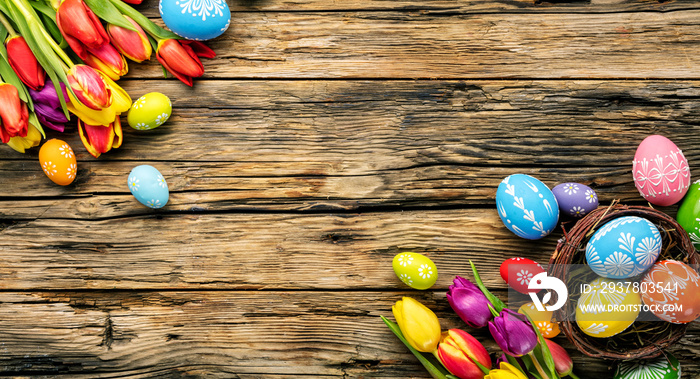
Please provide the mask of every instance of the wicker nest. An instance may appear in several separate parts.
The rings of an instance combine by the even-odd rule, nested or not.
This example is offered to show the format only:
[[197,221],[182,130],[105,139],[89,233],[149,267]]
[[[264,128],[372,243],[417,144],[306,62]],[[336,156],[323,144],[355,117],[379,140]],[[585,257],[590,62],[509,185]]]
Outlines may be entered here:
[[[585,248],[588,240],[598,227],[613,219],[624,216],[637,216],[645,218],[657,226],[662,236],[662,251],[658,260],[667,259],[681,261],[688,264],[700,264],[700,258],[686,232],[673,218],[653,208],[641,206],[627,206],[614,203],[607,207],[599,207],[577,222],[571,230],[564,232],[564,237],[559,240],[557,247],[549,263],[549,275],[557,277],[566,283],[569,288],[578,289],[580,284],[589,282],[598,276],[591,272],[588,276],[570,272],[570,264],[585,264]],[[675,343],[684,336],[688,325],[656,321],[636,321],[624,332],[609,338],[595,338],[582,333],[574,319],[575,309],[580,293],[575,290],[570,296],[564,307],[557,312],[557,318],[561,321],[560,328],[577,349],[587,356],[614,359],[631,359],[652,358],[661,355],[664,349]]]

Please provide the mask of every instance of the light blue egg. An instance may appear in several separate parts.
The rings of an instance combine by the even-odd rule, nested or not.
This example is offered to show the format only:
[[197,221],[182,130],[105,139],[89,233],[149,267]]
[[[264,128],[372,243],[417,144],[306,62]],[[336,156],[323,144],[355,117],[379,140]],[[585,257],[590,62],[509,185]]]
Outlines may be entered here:
[[507,228],[520,237],[533,240],[539,239],[546,236],[552,232],[557,224],[559,216],[559,208],[555,197],[550,189],[543,183],[534,177],[523,174],[515,174],[507,177],[500,183],[496,195],[496,201],[499,215]]
[[159,7],[160,14],[165,25],[174,33],[184,38],[200,41],[212,39],[219,36],[225,32],[229,26],[231,19],[231,13],[225,0],[160,0]]
[[658,228],[647,219],[635,216],[623,216],[606,223],[596,231],[586,245],[586,260],[591,269],[597,274],[604,277],[614,279],[626,279],[643,273],[653,265],[661,252],[662,242]]
[[169,192],[167,184],[164,178],[158,170],[152,166],[148,165],[141,165],[132,169],[128,178],[128,186],[131,193],[139,202],[148,207],[153,208],[161,208],[167,204],[169,197]]

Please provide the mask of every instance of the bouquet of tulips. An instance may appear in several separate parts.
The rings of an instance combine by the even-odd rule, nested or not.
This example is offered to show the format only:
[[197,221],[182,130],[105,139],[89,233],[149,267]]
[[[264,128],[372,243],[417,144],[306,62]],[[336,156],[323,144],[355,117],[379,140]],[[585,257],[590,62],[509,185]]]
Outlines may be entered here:
[[[44,133],[43,126],[62,132],[71,114],[77,116],[79,135],[87,150],[95,157],[121,145],[122,135],[120,115],[131,107],[131,98],[115,81],[128,72],[127,59],[140,63],[150,59],[153,50],[164,69],[189,86],[193,85],[192,77],[201,77],[204,72],[200,57],[213,58],[216,54],[201,42],[184,40],[159,26],[121,0],[0,0],[0,38],[5,42],[0,48],[0,119],[0,140],[20,152],[38,145]],[[142,0],[128,0],[134,5]]]
[[440,379],[557,379],[567,376],[578,379],[573,373],[573,362],[564,348],[552,341],[544,338],[528,315],[515,312],[509,309],[484,286],[473,263],[472,268],[476,284],[463,277],[456,277],[446,296],[451,307],[468,326],[475,328],[488,327],[492,337],[503,352],[494,364],[484,346],[475,338],[463,330],[452,329],[442,333],[437,316],[428,308],[413,298],[405,297],[391,308],[397,323],[382,317],[383,321],[420,361],[434,379]]

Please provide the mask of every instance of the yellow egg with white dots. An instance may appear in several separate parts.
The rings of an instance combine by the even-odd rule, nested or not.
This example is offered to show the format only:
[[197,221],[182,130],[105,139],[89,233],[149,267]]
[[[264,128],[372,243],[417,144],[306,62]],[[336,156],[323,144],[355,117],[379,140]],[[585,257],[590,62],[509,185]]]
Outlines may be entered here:
[[553,312],[545,309],[541,311],[537,310],[536,306],[531,302],[524,304],[518,309],[518,313],[525,314],[531,318],[542,335],[546,338],[551,338],[555,337],[560,333],[560,329],[558,323],[552,320],[553,316]]
[[172,111],[172,104],[169,98],[164,94],[157,92],[152,92],[144,95],[137,99],[132,105],[127,116],[127,121],[130,126],[137,130],[151,130],[161,125],[167,121],[171,115]]
[[437,269],[434,263],[427,257],[421,254],[412,252],[403,252],[395,256],[392,262],[392,266],[395,273],[402,282],[412,288],[422,290],[428,289],[436,282],[438,275]]

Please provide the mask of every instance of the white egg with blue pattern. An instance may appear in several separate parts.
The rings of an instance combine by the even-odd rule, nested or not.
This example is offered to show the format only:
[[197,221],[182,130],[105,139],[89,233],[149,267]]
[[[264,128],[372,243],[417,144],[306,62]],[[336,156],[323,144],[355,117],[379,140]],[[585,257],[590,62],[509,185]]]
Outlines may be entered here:
[[169,190],[166,181],[159,171],[155,167],[148,165],[141,165],[132,169],[128,177],[128,186],[131,193],[141,204],[153,209],[161,208],[167,204],[169,197]]
[[545,237],[555,229],[559,218],[559,210],[557,201],[551,190],[543,183],[534,177],[523,174],[515,174],[507,177],[501,182],[497,190],[496,199],[498,213],[505,226],[514,233],[523,238],[534,240]]
[[623,216],[606,223],[596,231],[586,245],[586,261],[590,268],[597,274],[603,277],[614,279],[624,279],[633,277],[647,271],[656,261],[661,251],[662,242],[659,230],[653,223],[644,218],[636,216]]

